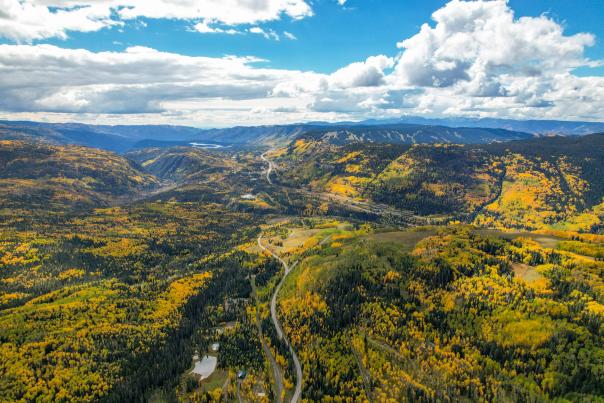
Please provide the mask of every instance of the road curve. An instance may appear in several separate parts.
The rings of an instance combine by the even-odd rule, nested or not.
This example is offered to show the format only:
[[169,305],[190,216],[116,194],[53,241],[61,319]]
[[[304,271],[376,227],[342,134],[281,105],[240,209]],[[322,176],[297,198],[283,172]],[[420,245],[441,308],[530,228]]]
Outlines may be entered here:
[[268,168],[266,172],[266,179],[268,183],[272,185],[273,183],[270,176],[272,172],[273,168],[273,164],[271,161],[267,159],[265,155],[267,153],[263,153],[260,158],[268,164]]
[[[346,205],[354,210],[381,216],[388,215],[398,217],[407,221],[420,219],[420,217],[414,215],[412,211],[395,209],[387,205],[368,202],[361,202],[345,196],[314,192],[302,189],[297,190],[301,192],[319,199]],[[270,150],[260,155],[260,158],[269,165],[265,172],[265,176],[267,181],[270,185],[274,184],[271,178],[272,171],[274,170],[274,164],[265,156]]]
[[293,265],[289,265],[280,257],[264,246],[261,241],[262,235],[257,238],[258,245],[261,249],[267,252],[273,257],[277,259],[283,265],[285,272],[281,280],[278,284],[272,296],[270,305],[271,317],[279,339],[284,341],[289,348],[294,363],[296,374],[296,381],[295,390],[290,403],[297,403],[300,401],[302,390],[302,381],[303,375],[300,362],[292,346],[283,332],[277,316],[276,308],[277,296],[280,289],[288,275],[298,262],[297,260]]
[[[262,328],[260,321],[260,317],[258,309],[256,309],[256,323],[260,338],[261,344],[265,354],[268,358],[271,366],[273,370],[273,375],[275,379],[276,386],[275,397],[275,403],[282,403],[282,392],[284,388],[282,375],[279,367],[273,355],[264,338]],[[258,308],[258,302],[256,292],[255,275],[250,277],[250,282],[252,287],[252,291],[254,298],[256,302],[256,307]]]

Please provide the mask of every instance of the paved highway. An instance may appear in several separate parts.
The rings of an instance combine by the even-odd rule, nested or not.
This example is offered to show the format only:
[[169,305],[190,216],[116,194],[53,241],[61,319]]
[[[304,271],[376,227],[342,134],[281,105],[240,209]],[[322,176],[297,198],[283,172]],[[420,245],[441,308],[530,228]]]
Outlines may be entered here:
[[263,250],[267,252],[281,263],[285,270],[284,275],[272,295],[270,307],[272,321],[273,323],[279,339],[284,341],[286,345],[289,349],[294,363],[296,374],[296,381],[295,390],[290,403],[297,403],[300,401],[302,390],[302,381],[303,375],[300,363],[296,353],[284,334],[276,312],[276,305],[278,293],[288,275],[294,268],[298,262],[298,260],[290,266],[279,256],[263,245],[261,241],[262,239],[262,234],[258,238],[258,246]]

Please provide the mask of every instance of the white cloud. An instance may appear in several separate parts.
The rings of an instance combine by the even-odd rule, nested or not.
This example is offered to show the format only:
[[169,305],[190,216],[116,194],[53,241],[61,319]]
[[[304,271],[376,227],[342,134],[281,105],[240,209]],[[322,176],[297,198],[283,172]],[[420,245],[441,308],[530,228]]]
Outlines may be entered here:
[[95,53],[84,50],[65,49],[49,45],[0,45],[0,110],[20,112],[27,111],[106,113],[143,113],[164,111],[166,102],[215,99],[246,100],[267,98],[274,87],[282,82],[294,80],[299,73],[285,70],[266,69],[253,66],[260,59],[233,57],[216,58],[184,56],[141,47],[132,47],[123,52],[105,52]]
[[228,25],[249,24],[277,20],[284,14],[295,19],[300,19],[312,15],[312,8],[303,0],[181,0],[177,1],[171,0],[115,0],[108,3],[117,3],[125,8],[119,10],[119,15],[126,19],[141,17],[156,18],[190,19],[199,18],[214,20]]
[[[517,118],[530,117],[546,117],[562,119],[582,118],[601,119],[603,115],[594,112],[602,105],[604,90],[601,77],[577,77],[571,72],[579,66],[597,66],[602,62],[587,60],[584,55],[585,48],[594,44],[595,38],[590,34],[565,35],[562,25],[545,16],[516,18],[506,0],[489,0],[469,1],[453,0],[433,14],[434,26],[424,24],[416,35],[402,41],[397,46],[403,50],[397,59],[392,73],[384,77],[387,87],[394,89],[414,89],[422,92],[413,97],[417,103],[413,113],[457,115],[500,116]],[[562,89],[561,82],[573,82],[575,92],[571,96]],[[576,105],[571,107],[573,95]]]
[[248,32],[260,35],[267,39],[271,39],[279,41],[280,39],[279,35],[273,30],[271,29],[264,29],[257,26],[255,26],[248,29]]
[[[329,77],[327,88],[317,92],[310,108],[325,111],[331,109],[358,113],[362,111],[368,116],[379,114],[383,108],[391,112],[442,115],[496,116],[517,118],[602,119],[604,91],[604,77],[577,77],[571,72],[579,66],[598,66],[602,61],[588,61],[584,55],[585,48],[592,45],[596,39],[590,34],[565,35],[562,25],[545,16],[516,18],[506,0],[461,1],[453,0],[433,14],[434,26],[424,24],[418,33],[398,44],[402,51],[392,65],[391,59],[379,55],[383,63],[360,62],[351,64],[337,71]],[[366,87],[366,92],[342,90]],[[393,72],[386,72],[392,66]]]
[[393,67],[394,59],[382,55],[369,57],[365,62],[356,62],[342,68],[333,73],[330,78],[330,83],[334,86],[341,88],[362,87],[374,87],[384,84],[384,69]]
[[232,28],[222,28],[211,25],[209,22],[204,20],[194,25],[193,29],[198,32],[203,33],[215,33],[226,34],[231,35],[239,34],[243,33]]
[[470,83],[476,93],[483,93],[488,96],[500,91],[499,87],[510,77],[545,76],[562,71],[568,71],[587,62],[583,55],[584,47],[594,44],[594,37],[589,34],[564,35],[562,26],[545,16],[516,18],[505,0],[477,1],[454,0],[432,14],[436,25],[432,27],[425,23],[418,34],[397,44],[404,50],[396,66],[396,76],[406,84],[425,87],[449,87],[463,82]]
[[332,89],[318,94],[308,106],[312,111],[319,112],[333,112],[355,114],[361,114],[382,109],[381,106],[384,101],[384,91],[368,87],[351,90]]
[[283,34],[287,39],[293,40],[297,40],[297,37],[293,34],[287,31],[284,31]]
[[141,17],[155,19],[175,19],[199,22],[195,29],[201,32],[215,32],[232,33],[229,29],[212,27],[209,23],[218,23],[230,27],[243,24],[255,24],[277,20],[285,15],[295,20],[310,16],[313,12],[309,4],[304,0],[128,0],[0,0],[0,35],[19,42],[29,42],[33,40],[55,37],[66,38],[69,31],[88,32],[97,31],[104,28],[122,24],[126,21]]
[[107,27],[122,24],[111,18],[111,9],[101,4],[91,4],[83,8],[60,9],[53,12],[45,5],[34,2],[14,0],[0,0],[0,35],[16,41],[29,41],[36,39],[54,37],[67,38],[67,31],[92,32]]

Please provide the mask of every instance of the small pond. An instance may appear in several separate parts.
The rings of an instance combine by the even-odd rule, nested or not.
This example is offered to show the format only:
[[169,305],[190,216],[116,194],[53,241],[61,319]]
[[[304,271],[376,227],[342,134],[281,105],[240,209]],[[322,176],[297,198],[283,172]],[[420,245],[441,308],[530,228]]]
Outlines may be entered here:
[[215,371],[217,364],[217,357],[205,355],[201,361],[197,360],[195,363],[194,370],[193,368],[192,373],[200,376],[200,380],[206,379]]

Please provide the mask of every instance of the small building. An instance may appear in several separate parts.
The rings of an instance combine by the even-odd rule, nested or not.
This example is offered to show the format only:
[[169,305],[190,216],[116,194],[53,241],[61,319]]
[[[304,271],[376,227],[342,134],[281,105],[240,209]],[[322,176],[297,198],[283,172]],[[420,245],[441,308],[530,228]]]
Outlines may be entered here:
[[241,196],[242,199],[247,200],[256,200],[256,196],[255,196],[252,194],[245,194]]

